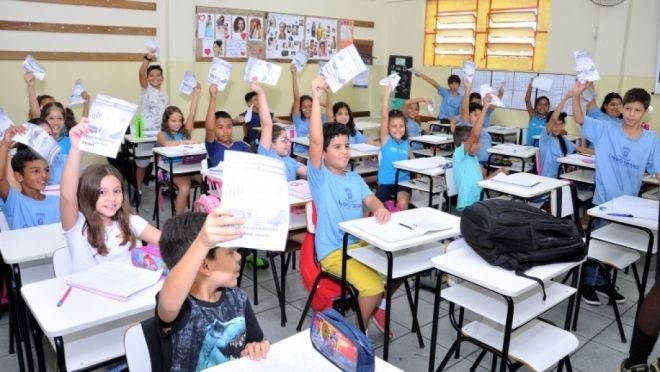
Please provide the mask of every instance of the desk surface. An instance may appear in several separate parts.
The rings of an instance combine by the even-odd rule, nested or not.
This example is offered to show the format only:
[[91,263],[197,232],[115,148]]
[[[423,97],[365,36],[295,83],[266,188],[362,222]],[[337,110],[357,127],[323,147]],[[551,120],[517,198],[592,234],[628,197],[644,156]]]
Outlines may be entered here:
[[643,178],[642,182],[646,184],[659,186],[660,183],[657,178],[653,175],[648,175]]
[[425,135],[408,138],[410,142],[417,142],[425,144],[433,145],[450,144],[454,144],[453,135],[447,134],[432,134],[428,135]]
[[181,145],[177,146],[161,146],[152,148],[152,151],[157,154],[164,157],[175,157],[193,155],[199,155],[206,154],[207,152],[203,145]]
[[132,143],[144,143],[157,142],[157,137],[144,137],[138,138],[133,134],[126,134],[124,137],[125,140]]
[[65,277],[59,277],[25,285],[21,289],[22,296],[44,333],[49,337],[56,337],[63,336],[121,319],[146,311],[155,309],[155,295],[160,289],[162,285],[162,280],[150,287],[133,295],[126,301],[119,301],[85,291],[74,287],[68,297],[61,307],[56,307],[57,303],[68,287],[65,281]]
[[509,127],[492,125],[487,128],[487,132],[491,134],[506,135],[513,135],[518,133],[518,128],[514,127]]
[[371,121],[373,120],[365,121],[355,121],[355,125],[358,130],[362,131],[371,129],[380,128],[380,122],[375,120]]
[[[350,149],[350,159],[362,158],[366,157],[377,156],[381,149],[365,152],[353,149]],[[293,143],[308,147],[310,145],[308,137],[297,137],[292,140]]]
[[452,164],[451,160],[447,160],[446,158],[438,157],[437,161],[440,166],[434,167],[429,168],[425,166],[433,162],[434,161],[430,159],[436,159],[436,157],[430,157],[426,158],[421,158],[402,160],[393,162],[394,168],[412,172],[429,176],[437,176],[441,175],[445,173],[445,167],[442,165]]
[[515,157],[525,159],[533,157],[537,153],[538,148],[530,146],[507,144],[500,144],[487,149],[487,153],[494,154]]
[[[506,296],[515,297],[540,286],[536,281],[516,275],[514,271],[491,265],[481,258],[467,243],[463,242],[445,254],[432,258],[432,263],[434,267],[446,273],[451,274],[488,289]],[[568,271],[582,262],[568,262],[537,266],[525,271],[526,275],[533,276],[545,282]]]
[[61,248],[67,247],[67,242],[62,227],[60,223],[57,223],[21,229],[4,231],[0,233],[0,252],[4,260],[8,264],[18,264],[51,257],[55,251]]
[[565,180],[546,177],[528,173],[516,173],[516,177],[527,179],[538,182],[538,184],[532,187],[520,186],[503,182],[497,181],[492,178],[488,180],[481,181],[477,184],[482,188],[492,190],[511,195],[523,198],[531,198],[542,195],[569,184],[569,182]]
[[589,157],[591,161],[590,162],[586,162],[576,157],[567,156],[563,157],[557,158],[558,163],[578,166],[581,167],[595,169],[595,157]]
[[[392,252],[408,248],[422,245],[428,243],[460,235],[460,218],[433,208],[425,207],[398,212],[391,215],[390,223],[406,222],[406,217],[421,218],[428,220],[439,221],[451,225],[450,229],[439,231],[434,231],[418,236],[394,242],[388,242],[377,236],[371,234],[355,226],[355,222],[363,219],[341,222],[339,226],[341,230],[367,242],[368,243],[383,250]],[[365,219],[374,219],[374,217],[368,217]]]
[[[308,329],[293,335],[272,345],[266,359],[259,361],[254,361],[244,357],[204,370],[204,372],[219,372],[226,371],[237,372],[260,371],[294,371],[304,369],[313,370],[317,372],[341,371],[313,348],[311,343]],[[401,370],[377,357],[375,359],[375,371],[400,371]]]
[[[615,222],[647,228],[658,232],[658,212],[659,205],[658,201],[632,196],[624,195],[592,208],[587,211],[590,216],[596,217]],[[609,215],[607,213],[630,213],[634,215],[635,213],[633,206],[651,210],[655,209],[655,219],[631,217],[620,217]]]

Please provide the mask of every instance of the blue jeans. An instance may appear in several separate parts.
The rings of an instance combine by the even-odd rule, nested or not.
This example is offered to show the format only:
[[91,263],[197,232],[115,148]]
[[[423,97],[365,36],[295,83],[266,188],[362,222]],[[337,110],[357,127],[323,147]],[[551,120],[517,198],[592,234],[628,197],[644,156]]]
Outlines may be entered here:
[[[596,261],[592,260],[588,260],[585,264],[583,269],[584,271],[584,275],[583,284],[588,285],[595,286],[604,285],[608,283],[606,275],[609,275],[609,271],[604,267]],[[592,230],[595,230],[604,226],[609,223],[601,219],[597,219],[592,226]]]

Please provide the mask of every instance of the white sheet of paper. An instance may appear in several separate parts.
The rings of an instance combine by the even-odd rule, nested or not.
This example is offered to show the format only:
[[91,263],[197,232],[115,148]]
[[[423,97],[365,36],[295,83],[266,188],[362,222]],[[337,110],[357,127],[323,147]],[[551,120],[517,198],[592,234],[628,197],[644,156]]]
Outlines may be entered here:
[[156,58],[158,58],[159,52],[159,47],[156,38],[149,38],[148,40],[147,38],[146,46],[147,50],[152,52],[154,53]]
[[14,136],[14,141],[21,143],[29,147],[41,156],[50,164],[51,164],[60,151],[60,146],[50,135],[39,126],[29,123],[24,123],[23,125],[27,130],[25,133]]
[[12,125],[13,125],[13,122],[2,108],[0,108],[0,140],[2,140],[4,136],[5,131]]
[[183,144],[175,146],[170,146],[160,147],[159,149],[163,156],[170,157],[177,157],[189,155],[194,155],[206,153],[205,145],[200,143],[194,144]]
[[126,131],[137,109],[137,104],[102,94],[98,94],[93,101],[90,109],[89,120],[90,132],[81,139],[80,148],[83,151],[96,154],[107,157],[115,158],[122,142]]
[[234,215],[245,219],[244,232],[241,238],[221,243],[221,247],[240,247],[276,251],[284,251],[288,234],[290,213],[289,200],[289,190],[286,179],[284,163],[279,160],[260,155],[235,151],[225,151],[222,196],[222,207],[232,211]]
[[502,101],[498,96],[498,92],[491,87],[491,86],[487,84],[483,84],[481,85],[480,86],[480,93],[482,97],[484,97],[488,94],[491,94],[491,103],[496,106],[501,107],[505,107]]
[[191,95],[193,91],[197,84],[197,80],[195,74],[191,71],[185,71],[183,79],[180,88],[180,92],[181,92],[187,95]]
[[432,221],[412,215],[401,215],[395,212],[391,217],[390,221],[384,224],[378,223],[375,218],[362,219],[354,223],[355,227],[367,233],[380,238],[391,243],[420,236],[432,231],[440,231],[450,229],[451,226],[438,221]]
[[422,171],[431,169],[440,168],[445,169],[452,166],[452,161],[446,158],[437,156],[431,157],[422,157],[414,159],[405,160],[394,162],[396,163],[409,168]]
[[583,101],[588,103],[589,102],[597,97],[597,94],[593,86],[589,86],[586,90],[582,92],[581,98]]
[[303,199],[308,199],[312,198],[312,196],[308,181],[302,179],[300,180],[296,180],[288,182],[288,190],[289,194],[298,198]]
[[364,71],[366,67],[355,46],[352,44],[340,51],[334,56],[322,67],[321,71],[322,75],[326,77],[326,80],[333,93],[339,90],[344,85],[360,73]]
[[463,62],[463,74],[466,80],[470,82],[471,82],[475,74],[476,68],[476,66],[474,62],[467,60]]
[[207,82],[208,85],[216,84],[218,86],[218,90],[221,91],[225,89],[229,81],[233,65],[225,60],[218,58],[213,58],[213,61],[209,71]]
[[307,63],[309,57],[308,56],[304,51],[300,50],[299,50],[296,55],[292,61],[292,63],[296,68],[296,69],[299,73],[304,67]]
[[117,300],[125,301],[132,295],[157,283],[162,275],[162,270],[154,271],[133,266],[114,262],[106,262],[95,266],[87,270],[76,273],[66,277],[66,283],[72,287],[80,289]]
[[69,106],[71,106],[84,103],[86,100],[82,97],[82,93],[84,90],[81,79],[78,79],[75,83],[73,89],[71,97],[70,96]]
[[576,75],[577,79],[581,82],[591,81],[595,81],[600,80],[600,76],[595,64],[589,52],[583,51],[574,51],[574,57],[576,69]]
[[394,88],[397,86],[401,78],[398,73],[395,72],[380,80],[379,83],[380,86],[388,86],[388,85]]
[[380,147],[366,143],[361,143],[357,144],[350,144],[349,146],[351,150],[354,150],[364,152],[378,152],[380,151]]
[[602,205],[606,208],[606,213],[613,213],[632,214],[634,218],[638,218],[658,221],[658,209],[660,205],[657,201],[653,200],[639,198],[631,196],[622,196],[613,200]]
[[531,178],[529,174],[525,173],[516,173],[507,175],[500,173],[491,179],[494,181],[513,185],[527,187],[532,187],[537,185],[540,183],[538,180]]
[[282,70],[281,66],[256,58],[250,57],[246,65],[243,80],[250,82],[253,77],[257,77],[258,81],[262,83],[275,86],[279,79]]
[[252,121],[253,111],[253,105],[250,105],[248,108],[244,117],[245,122],[247,123]]
[[368,88],[370,79],[370,69],[368,65],[367,68],[352,79],[352,83],[353,87],[366,88]]
[[544,77],[537,77],[536,79],[535,77],[532,83],[532,87],[538,89],[548,92],[550,92],[552,88],[552,80]]
[[28,54],[25,59],[23,63],[23,68],[27,71],[32,72],[35,78],[39,80],[43,80],[45,78],[46,70],[38,61]]

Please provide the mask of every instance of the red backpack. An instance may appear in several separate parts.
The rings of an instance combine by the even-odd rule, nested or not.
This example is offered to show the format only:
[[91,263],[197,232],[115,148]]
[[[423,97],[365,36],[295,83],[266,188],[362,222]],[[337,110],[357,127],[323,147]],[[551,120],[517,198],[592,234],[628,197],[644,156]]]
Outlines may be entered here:
[[[311,293],[312,287],[317,277],[321,271],[320,265],[316,261],[314,256],[315,252],[314,235],[317,218],[315,204],[310,202],[307,207],[308,219],[308,225],[311,223],[308,227],[308,231],[304,239],[301,247],[299,264],[300,272],[303,284],[307,290]],[[313,309],[318,312],[332,307],[333,298],[334,299],[340,296],[341,286],[332,280],[324,279],[320,281],[311,304]],[[309,215],[311,210],[311,220]],[[314,233],[309,231],[314,229]]]

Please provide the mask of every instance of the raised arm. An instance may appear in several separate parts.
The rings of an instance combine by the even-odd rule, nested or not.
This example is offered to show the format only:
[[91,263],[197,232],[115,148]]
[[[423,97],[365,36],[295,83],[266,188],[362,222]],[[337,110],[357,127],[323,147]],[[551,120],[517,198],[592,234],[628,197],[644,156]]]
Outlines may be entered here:
[[525,96],[525,102],[527,111],[530,118],[534,117],[534,108],[531,101],[532,87],[533,79],[535,78],[531,78],[529,81],[527,89]]
[[332,90],[328,87],[326,89],[326,101],[325,105],[326,111],[326,121],[329,122],[334,122],[333,101],[333,94]]
[[324,141],[323,134],[323,124],[321,114],[320,99],[327,85],[325,78],[319,75],[312,82],[312,109],[309,127],[309,140],[310,144],[309,153],[309,160],[311,161],[311,165],[317,169],[321,169],[323,150],[323,145]]
[[474,143],[479,140],[480,133],[488,111],[492,107],[491,102],[491,95],[487,94],[483,99],[484,106],[478,119],[476,123],[472,123],[472,127],[468,138],[465,142],[465,148],[471,148]]
[[91,98],[87,91],[83,91],[81,94],[81,95],[85,100],[85,102],[83,104],[82,117],[87,117],[89,116],[90,104],[91,106],[90,98]]
[[198,106],[199,99],[201,94],[201,84],[198,82],[193,91],[190,105],[188,115],[184,124],[187,133],[192,134],[194,127],[195,118]]
[[420,72],[416,72],[415,75],[416,76],[420,78],[434,87],[436,90],[442,86],[438,83],[438,82],[426,75]]
[[389,137],[389,127],[388,129],[389,121],[389,105],[390,97],[393,87],[389,84],[384,87],[384,93],[381,105],[381,111],[380,136],[381,146],[384,146],[387,141]]
[[37,99],[36,91],[35,86],[35,80],[34,76],[32,72],[27,71],[24,75],[24,79],[26,83],[28,88],[29,110],[30,110],[29,114],[30,118],[36,118],[40,117],[40,108]]
[[62,228],[66,231],[74,226],[77,219],[78,211],[77,190],[80,174],[82,152],[79,147],[82,137],[89,132],[88,118],[82,118],[80,123],[75,126],[70,130],[69,135],[71,143],[70,151],[63,169],[60,186],[60,208]]
[[144,57],[139,69],[139,80],[140,86],[144,89],[146,89],[148,85],[147,70],[150,63],[155,57],[155,54],[151,51],[149,51]]
[[292,117],[300,114],[300,94],[298,81],[297,76],[297,70],[293,63],[290,67],[292,78],[292,88],[293,96],[292,113]]
[[581,107],[580,96],[583,91],[587,88],[588,84],[587,82],[582,83],[578,81],[574,85],[572,90],[573,100],[573,114],[575,122],[581,125],[583,124],[585,117]]
[[[461,105],[460,118],[462,122],[467,122],[469,119],[469,98],[470,94],[472,85],[472,81],[465,79],[464,86],[464,92]],[[454,128],[452,126],[452,134]]]
[[209,213],[199,234],[178,262],[171,269],[162,287],[159,297],[157,312],[159,319],[165,323],[171,323],[176,319],[194,283],[197,274],[202,268],[209,250],[215,248],[218,243],[235,239],[241,237],[241,226],[244,220],[232,216],[230,212],[221,210],[217,208]]
[[22,126],[15,126],[11,125],[5,132],[4,136],[0,145],[0,196],[2,200],[6,201],[11,186],[9,180],[7,176],[8,158],[8,154],[12,144],[14,136],[20,133],[24,133],[26,129]]
[[572,96],[570,92],[563,97],[553,112],[552,116],[550,118],[547,122],[546,125],[546,130],[547,132],[551,132],[553,128],[554,122],[558,119],[560,115],[563,110],[566,103],[571,97]]
[[[588,113],[593,110],[593,109],[598,107],[595,98],[595,94],[594,95],[594,97],[587,103],[586,108],[586,112]],[[589,86],[593,88],[594,88],[594,94],[595,92],[595,88],[594,87],[593,82],[589,82]]]
[[206,119],[205,124],[205,142],[211,142],[215,141],[216,137],[215,132],[215,115],[217,98],[218,88],[216,84],[212,84],[209,88],[209,102],[208,106]]
[[269,150],[271,147],[273,139],[272,137],[273,125],[273,121],[271,117],[266,96],[264,91],[257,78],[253,77],[251,84],[251,89],[257,94],[259,105],[259,117],[261,125],[260,145],[262,145],[264,149]]

